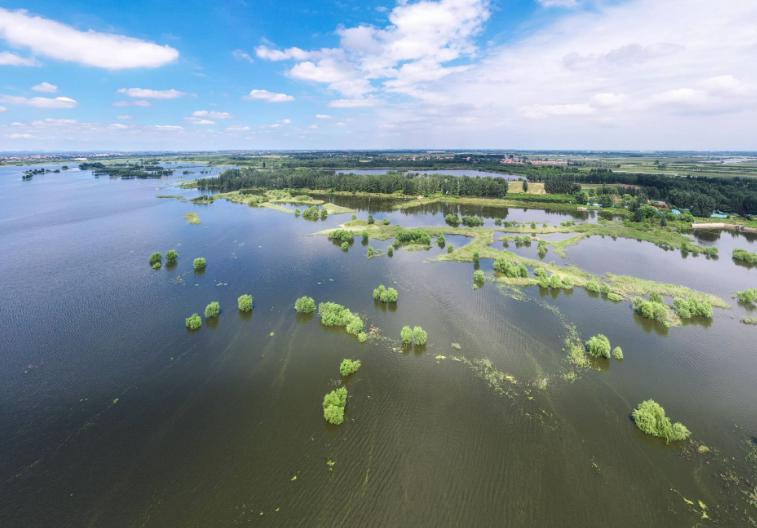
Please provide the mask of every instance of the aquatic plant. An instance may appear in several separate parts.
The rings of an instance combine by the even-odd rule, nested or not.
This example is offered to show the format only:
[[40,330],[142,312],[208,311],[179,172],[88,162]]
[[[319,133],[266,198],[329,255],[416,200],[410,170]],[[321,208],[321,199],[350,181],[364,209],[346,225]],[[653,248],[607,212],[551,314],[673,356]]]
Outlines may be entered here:
[[238,297],[238,307],[239,311],[247,313],[252,311],[253,307],[253,296],[250,294],[243,294]]
[[307,313],[305,314],[313,313],[316,309],[316,305],[315,301],[312,297],[306,296],[302,296],[297,299],[294,304],[295,310],[299,313]]
[[382,224],[386,226],[386,225],[390,225],[390,220],[386,218],[382,220]]
[[150,255],[149,262],[150,266],[154,269],[159,269],[162,265],[162,254],[159,252],[155,252]]
[[339,425],[343,423],[344,419],[344,415],[348,394],[346,387],[338,387],[325,395],[322,403],[324,419],[329,423],[335,425]]
[[622,349],[620,346],[616,346],[612,351],[612,355],[614,359],[618,360],[622,360],[624,357]]
[[168,266],[172,266],[176,264],[178,256],[179,256],[178,253],[175,249],[171,249],[167,251],[166,256],[166,263]]
[[480,258],[479,251],[478,253],[477,251],[473,253],[472,260],[475,268],[477,269],[480,265]]
[[637,427],[643,432],[647,434],[665,439],[667,444],[671,441],[680,441],[689,438],[691,432],[680,422],[672,423],[670,419],[666,415],[664,408],[655,401],[650,399],[641,403],[632,411],[632,416]]
[[396,303],[398,299],[398,293],[396,289],[392,287],[386,288],[382,283],[373,290],[373,299],[380,302],[385,303]]
[[606,295],[608,300],[612,301],[613,302],[619,302],[623,300],[623,296],[617,292],[609,291]]
[[300,209],[298,208],[296,208],[294,212],[295,216],[295,217],[299,217],[302,214]]
[[198,313],[194,313],[185,319],[185,325],[187,329],[191,330],[195,330],[199,329],[202,325],[202,319]]
[[341,229],[337,229],[330,232],[328,235],[329,240],[335,241],[342,244],[346,243],[351,245],[354,241],[354,234],[352,231]]
[[215,318],[220,314],[220,303],[217,301],[212,301],[205,307],[204,314],[206,319]]
[[475,270],[473,274],[473,280],[474,284],[478,287],[480,287],[484,284],[485,280],[485,275],[483,271],[481,270]]
[[194,212],[189,212],[184,215],[186,221],[191,224],[196,225],[200,224],[201,220],[198,214]]
[[361,318],[351,312],[348,308],[333,302],[325,302],[319,304],[318,311],[321,318],[321,323],[325,326],[339,326],[344,327],[347,333],[357,336],[364,331],[364,324]]
[[713,315],[713,309],[712,304],[705,300],[692,297],[687,298],[675,298],[673,304],[673,308],[677,315],[682,319],[687,319],[695,317],[698,317],[710,319]]
[[732,258],[734,262],[744,265],[749,266],[757,266],[757,253],[753,253],[742,249],[735,249],[732,253]]
[[370,246],[367,248],[367,252],[366,254],[368,259],[381,255],[380,251]]
[[597,334],[586,341],[586,349],[589,354],[594,357],[597,358],[601,357],[609,359],[611,355],[611,345],[609,340],[604,334]]
[[412,344],[413,338],[413,329],[409,326],[403,326],[400,333],[400,338],[402,343],[406,345]]
[[668,327],[670,323],[669,310],[667,306],[661,302],[652,299],[646,300],[642,298],[635,298],[632,302],[633,310],[639,315],[643,317],[658,322]]
[[358,371],[361,366],[361,361],[359,360],[344,359],[341,363],[339,368],[340,374],[344,377],[351,375]]
[[739,302],[746,305],[753,305],[757,304],[757,288],[749,288],[736,293],[736,296]]
[[205,270],[206,266],[206,259],[203,257],[198,257],[193,260],[193,269],[196,271],[200,271]]
[[592,279],[588,281],[587,281],[585,285],[585,289],[590,292],[597,293],[601,292],[600,291],[600,285],[597,280]]
[[506,276],[512,278],[524,278],[528,277],[528,270],[525,265],[516,263],[507,257],[502,256],[495,259],[493,266],[494,270],[505,275]]

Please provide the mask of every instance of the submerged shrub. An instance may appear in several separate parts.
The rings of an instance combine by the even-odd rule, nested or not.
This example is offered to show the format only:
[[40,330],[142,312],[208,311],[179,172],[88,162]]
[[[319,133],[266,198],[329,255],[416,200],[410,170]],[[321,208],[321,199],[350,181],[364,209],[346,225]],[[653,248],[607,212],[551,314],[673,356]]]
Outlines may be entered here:
[[324,208],[323,207],[320,211],[320,219],[323,220],[327,219],[328,215],[328,211]]
[[669,324],[668,319],[668,309],[666,305],[660,302],[652,300],[647,300],[640,298],[635,298],[632,303],[634,311],[639,315],[643,317],[660,323],[667,326]]
[[617,346],[613,349],[612,354],[613,358],[617,360],[622,360],[624,357],[622,349],[620,346]]
[[411,327],[407,326],[403,326],[401,330],[400,337],[403,344],[407,345],[412,344],[413,340],[413,331]]
[[397,234],[396,239],[401,245],[414,244],[427,246],[431,246],[431,239],[429,234],[425,231],[421,229],[401,229]]
[[732,253],[732,258],[735,262],[749,266],[757,266],[757,253],[753,253],[742,249],[735,249]]
[[344,413],[347,401],[348,393],[346,387],[340,387],[333,390],[325,395],[322,403],[324,419],[329,423],[335,425],[339,425],[343,423],[344,419]]
[[385,218],[384,220],[383,218],[382,224],[384,225],[388,225],[390,224],[390,220]]
[[150,255],[149,262],[150,266],[154,269],[159,269],[162,265],[162,256],[160,252],[155,252]]
[[524,278],[528,276],[528,271],[525,265],[516,263],[506,257],[498,257],[495,261],[493,265],[494,270],[505,275],[506,276],[512,278]]
[[244,312],[251,312],[253,308],[253,296],[250,294],[243,294],[238,297],[238,307],[239,311]]
[[682,319],[687,319],[695,317],[698,317],[710,319],[713,315],[713,308],[710,302],[705,300],[692,297],[688,298],[678,298],[674,299],[673,306],[675,313]]
[[203,257],[198,257],[193,260],[193,269],[196,271],[200,271],[205,270],[206,266],[206,259]]
[[391,287],[387,288],[382,284],[381,284],[373,290],[373,299],[380,302],[387,303],[396,303],[398,299],[398,293],[396,289]]
[[451,226],[455,227],[459,226],[460,222],[460,217],[456,214],[448,214],[446,215],[445,216],[445,222]]
[[213,318],[217,318],[220,313],[220,303],[217,301],[213,301],[206,306],[204,312],[206,319]]
[[319,217],[319,209],[315,206],[309,206],[302,214],[303,218],[310,220],[317,220]]
[[339,243],[345,243],[352,244],[354,241],[354,234],[352,231],[341,229],[336,229],[328,234],[329,240],[335,241]]
[[748,305],[752,305],[757,304],[757,288],[749,288],[736,293],[737,298],[740,303]]
[[295,217],[299,217],[302,214],[300,209],[298,208],[294,210]]
[[176,264],[178,256],[178,252],[174,249],[171,249],[167,251],[166,256],[166,261],[167,265],[171,266]]
[[539,257],[542,258],[547,254],[548,250],[548,248],[546,242],[542,240],[541,239],[538,243],[537,249]]
[[671,441],[679,441],[687,439],[691,433],[684,425],[679,422],[673,423],[666,415],[665,411],[662,406],[655,401],[650,399],[639,404],[636,409],[632,412],[632,416],[637,427],[643,432],[647,434],[665,439],[668,444]]
[[408,326],[403,326],[400,336],[403,343],[407,345],[412,344],[416,346],[422,346],[426,344],[428,339],[428,334],[422,327],[416,326],[412,329]]
[[394,249],[392,246],[389,246],[387,250],[387,254],[389,257],[393,257]]
[[370,214],[369,214],[367,219],[367,223],[370,224],[374,224],[375,221],[372,215]]
[[609,359],[611,355],[611,345],[609,340],[604,334],[597,334],[586,341],[586,351],[592,356],[596,358],[601,357]]
[[445,240],[444,234],[440,234],[437,238],[437,244],[439,248],[444,248],[446,243],[446,238]]
[[369,259],[379,255],[381,254],[381,252],[370,246],[367,249],[367,250],[366,254]]
[[348,252],[347,251],[349,250],[350,246],[351,245],[347,242],[342,242],[340,248],[341,246],[342,251]]
[[473,253],[472,260],[475,268],[478,268],[480,265],[480,256],[478,252],[477,251]]
[[447,253],[450,254],[454,251],[454,247],[451,243],[448,247],[447,245]]
[[199,314],[195,313],[185,319],[185,324],[186,328],[191,330],[195,330],[199,329],[202,325],[202,320]]
[[483,285],[485,281],[485,275],[483,271],[481,270],[475,270],[473,274],[473,281],[476,286],[479,287]]
[[361,366],[361,361],[359,360],[344,359],[341,363],[339,369],[341,375],[345,377],[353,374],[358,371]]
[[299,313],[307,313],[305,314],[313,313],[316,309],[316,304],[313,298],[308,296],[303,296],[298,298],[295,302],[294,306],[295,310]]
[[365,232],[365,230],[362,234],[362,243],[363,245],[367,245],[369,241],[369,237],[368,232]]
[[321,323],[325,326],[339,326],[344,327],[348,334],[357,336],[364,331],[364,324],[361,318],[353,313],[345,307],[336,303],[330,302],[319,303],[318,310],[321,319]]
[[474,215],[468,216],[469,215],[464,215],[461,220],[464,226],[470,227],[483,226],[484,222],[483,218]]

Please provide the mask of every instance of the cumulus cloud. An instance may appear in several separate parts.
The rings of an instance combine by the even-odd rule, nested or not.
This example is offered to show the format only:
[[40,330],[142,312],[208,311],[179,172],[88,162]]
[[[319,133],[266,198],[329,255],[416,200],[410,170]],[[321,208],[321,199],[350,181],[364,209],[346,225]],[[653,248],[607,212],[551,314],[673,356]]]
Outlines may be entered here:
[[33,91],[44,93],[56,93],[58,89],[57,86],[48,82],[42,82],[32,87]]
[[290,95],[283,93],[272,92],[264,89],[252,89],[246,98],[252,100],[260,100],[272,103],[280,103],[293,101],[294,97]]
[[354,99],[341,99],[333,100],[329,102],[329,106],[333,108],[367,108],[376,106],[380,103],[377,99],[373,98],[356,98]]
[[35,59],[31,58],[23,57],[11,52],[4,51],[0,53],[0,66],[38,66],[39,64]]
[[154,125],[155,130],[166,131],[182,131],[185,129],[181,126],[177,125]]
[[11,133],[6,135],[7,138],[12,139],[29,139],[33,137],[31,134],[27,133]]
[[135,68],[151,68],[158,67],[176,60],[180,54],[174,48],[126,36],[99,32],[92,30],[82,31],[58,22],[30,14],[24,10],[11,10],[0,8],[0,38],[17,47],[28,48],[33,52],[53,59],[78,63],[83,65],[112,70]]
[[112,106],[119,107],[150,107],[151,105],[150,101],[139,99],[141,100],[119,100],[114,102]]
[[175,99],[185,95],[185,93],[175,89],[160,90],[140,88],[121,88],[116,92],[133,98],[144,99],[155,99],[162,100]]
[[538,0],[538,3],[542,6],[548,8],[556,7],[559,8],[569,8],[576,7],[578,4],[577,0]]
[[67,97],[57,97],[53,98],[45,97],[28,97],[4,95],[0,95],[0,102],[7,104],[13,105],[28,106],[37,108],[56,109],[68,109],[78,107],[78,102],[74,99]]
[[226,112],[213,111],[203,110],[197,110],[192,113],[192,117],[199,118],[203,118],[220,120],[229,119],[232,117],[230,113]]

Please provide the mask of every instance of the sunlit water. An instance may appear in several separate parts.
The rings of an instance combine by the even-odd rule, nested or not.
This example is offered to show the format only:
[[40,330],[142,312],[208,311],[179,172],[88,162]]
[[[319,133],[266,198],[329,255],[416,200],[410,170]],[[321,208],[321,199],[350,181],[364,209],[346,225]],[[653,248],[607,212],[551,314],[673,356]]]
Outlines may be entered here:
[[[314,223],[282,212],[227,203],[199,206],[156,195],[197,195],[175,187],[182,174],[160,180],[117,180],[77,171],[40,175],[22,183],[22,167],[0,167],[0,226],[3,330],[0,345],[0,526],[120,526],[189,527],[228,526],[691,526],[700,518],[680,497],[704,501],[725,527],[744,520],[723,510],[744,506],[718,476],[725,468],[712,457],[684,456],[683,449],[639,433],[628,416],[634,405],[652,396],[694,432],[694,438],[736,459],[728,465],[744,475],[743,446],[757,431],[755,328],[739,323],[746,309],[717,310],[711,325],[694,324],[665,331],[635,318],[628,304],[603,301],[581,290],[553,295],[528,287],[516,299],[491,283],[472,289],[472,264],[429,262],[442,248],[367,259],[359,238],[347,253],[314,232],[346,221],[347,214]],[[686,284],[730,298],[734,290],[754,286],[757,271],[736,267],[729,259],[731,245],[755,249],[751,241],[726,235],[711,243],[723,248],[718,262],[689,257],[632,241],[591,238],[568,250],[568,259],[596,272],[613,271]],[[564,381],[566,324],[574,324],[584,338],[600,331],[625,350],[625,361],[601,364],[570,382]],[[291,304],[304,294],[348,305],[384,336],[362,345],[342,330],[322,328],[317,317],[297,317]],[[345,383],[351,392],[344,425],[336,427],[322,421],[321,400],[339,381],[338,364],[344,357],[361,358],[364,367]],[[446,209],[408,213],[355,201],[352,206],[405,225],[440,225]],[[184,328],[184,317],[219,299],[223,310],[218,322],[191,333]],[[431,336],[424,350],[401,351],[397,337],[405,324],[423,326]],[[492,387],[468,364],[485,358],[518,381]],[[556,223],[576,219],[563,214],[509,209],[508,220]],[[396,287],[401,295],[395,310],[375,305],[370,292],[379,282]],[[151,251],[179,250],[179,265],[155,271],[147,263]],[[245,292],[256,296],[252,316],[239,315],[235,298]],[[192,272],[191,259],[206,256],[208,269],[199,275]],[[188,211],[200,214],[201,225],[189,225],[183,217]],[[447,242],[460,247],[465,238],[448,236]],[[382,251],[390,242],[369,242]]]

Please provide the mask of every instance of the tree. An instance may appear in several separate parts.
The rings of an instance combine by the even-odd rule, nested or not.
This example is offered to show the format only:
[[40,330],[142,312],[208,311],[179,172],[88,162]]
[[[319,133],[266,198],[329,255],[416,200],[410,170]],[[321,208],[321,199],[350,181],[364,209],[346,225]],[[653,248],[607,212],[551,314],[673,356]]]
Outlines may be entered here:
[[339,425],[343,423],[344,419],[344,413],[347,401],[348,393],[346,387],[340,387],[333,390],[325,395],[322,403],[324,419],[329,423],[335,425]]
[[481,270],[475,270],[473,274],[473,281],[476,286],[479,287],[483,285],[485,281],[485,275],[483,271]]
[[195,313],[185,319],[185,325],[187,329],[191,330],[195,330],[199,329],[202,325],[202,320],[199,314]]
[[525,265],[516,263],[506,257],[498,257],[495,261],[493,265],[494,270],[505,275],[506,276],[512,278],[524,278],[528,277],[528,270]]
[[382,283],[373,290],[373,299],[380,302],[385,303],[396,303],[398,299],[398,294],[397,290],[391,287],[387,289]]
[[323,220],[327,219],[328,215],[328,211],[324,208],[323,207],[320,211],[320,219]]
[[444,234],[440,234],[437,238],[437,244],[439,248],[444,248],[446,243],[446,238],[445,240]]
[[358,371],[361,366],[361,361],[359,360],[344,359],[341,363],[339,368],[341,376],[346,377],[351,375]]
[[350,246],[351,245],[347,242],[342,242],[340,248],[341,246],[342,251],[348,252],[347,251],[349,250]]
[[415,326],[412,331],[412,340],[414,345],[418,346],[422,346],[426,344],[428,339],[428,335],[426,331],[420,326]]
[[389,246],[387,250],[387,254],[389,257],[393,257],[393,252],[394,254],[393,247],[391,246]]
[[612,352],[612,356],[617,360],[622,360],[624,357],[623,352],[620,346],[616,346],[613,350]]
[[413,340],[413,329],[409,326],[403,326],[400,334],[401,342],[406,345],[412,344]]
[[166,262],[168,266],[172,266],[176,264],[178,256],[178,252],[174,249],[171,249],[167,251],[166,256]]
[[370,224],[374,224],[375,221],[374,220],[373,216],[370,214],[369,214],[367,219],[367,223]]
[[589,339],[586,343],[586,351],[592,356],[596,358],[601,357],[609,359],[611,354],[611,345],[609,339],[602,334],[597,334]]
[[528,180],[525,180],[524,178],[523,182],[522,189],[524,193],[527,193],[528,191]]
[[251,312],[253,308],[253,296],[250,294],[243,294],[238,297],[238,307],[239,311],[247,313]]
[[193,260],[193,269],[196,271],[202,271],[206,269],[206,259],[203,257],[198,257]]
[[160,252],[155,252],[150,255],[149,262],[150,266],[154,269],[160,269],[162,265],[162,256]]
[[448,214],[446,215],[445,216],[445,222],[451,226],[455,227],[459,226],[460,222],[460,217],[456,214]]
[[299,313],[303,313],[307,314],[312,313],[316,310],[316,304],[313,298],[308,296],[303,296],[298,298],[295,302],[294,306],[295,310]]
[[215,318],[219,316],[221,310],[219,301],[211,301],[205,308],[204,313],[206,319]]
[[664,408],[655,401],[650,399],[642,402],[632,411],[632,416],[637,427],[642,431],[647,434],[665,439],[667,444],[671,441],[679,441],[687,439],[691,433],[684,425],[679,422],[673,423],[666,415]]

